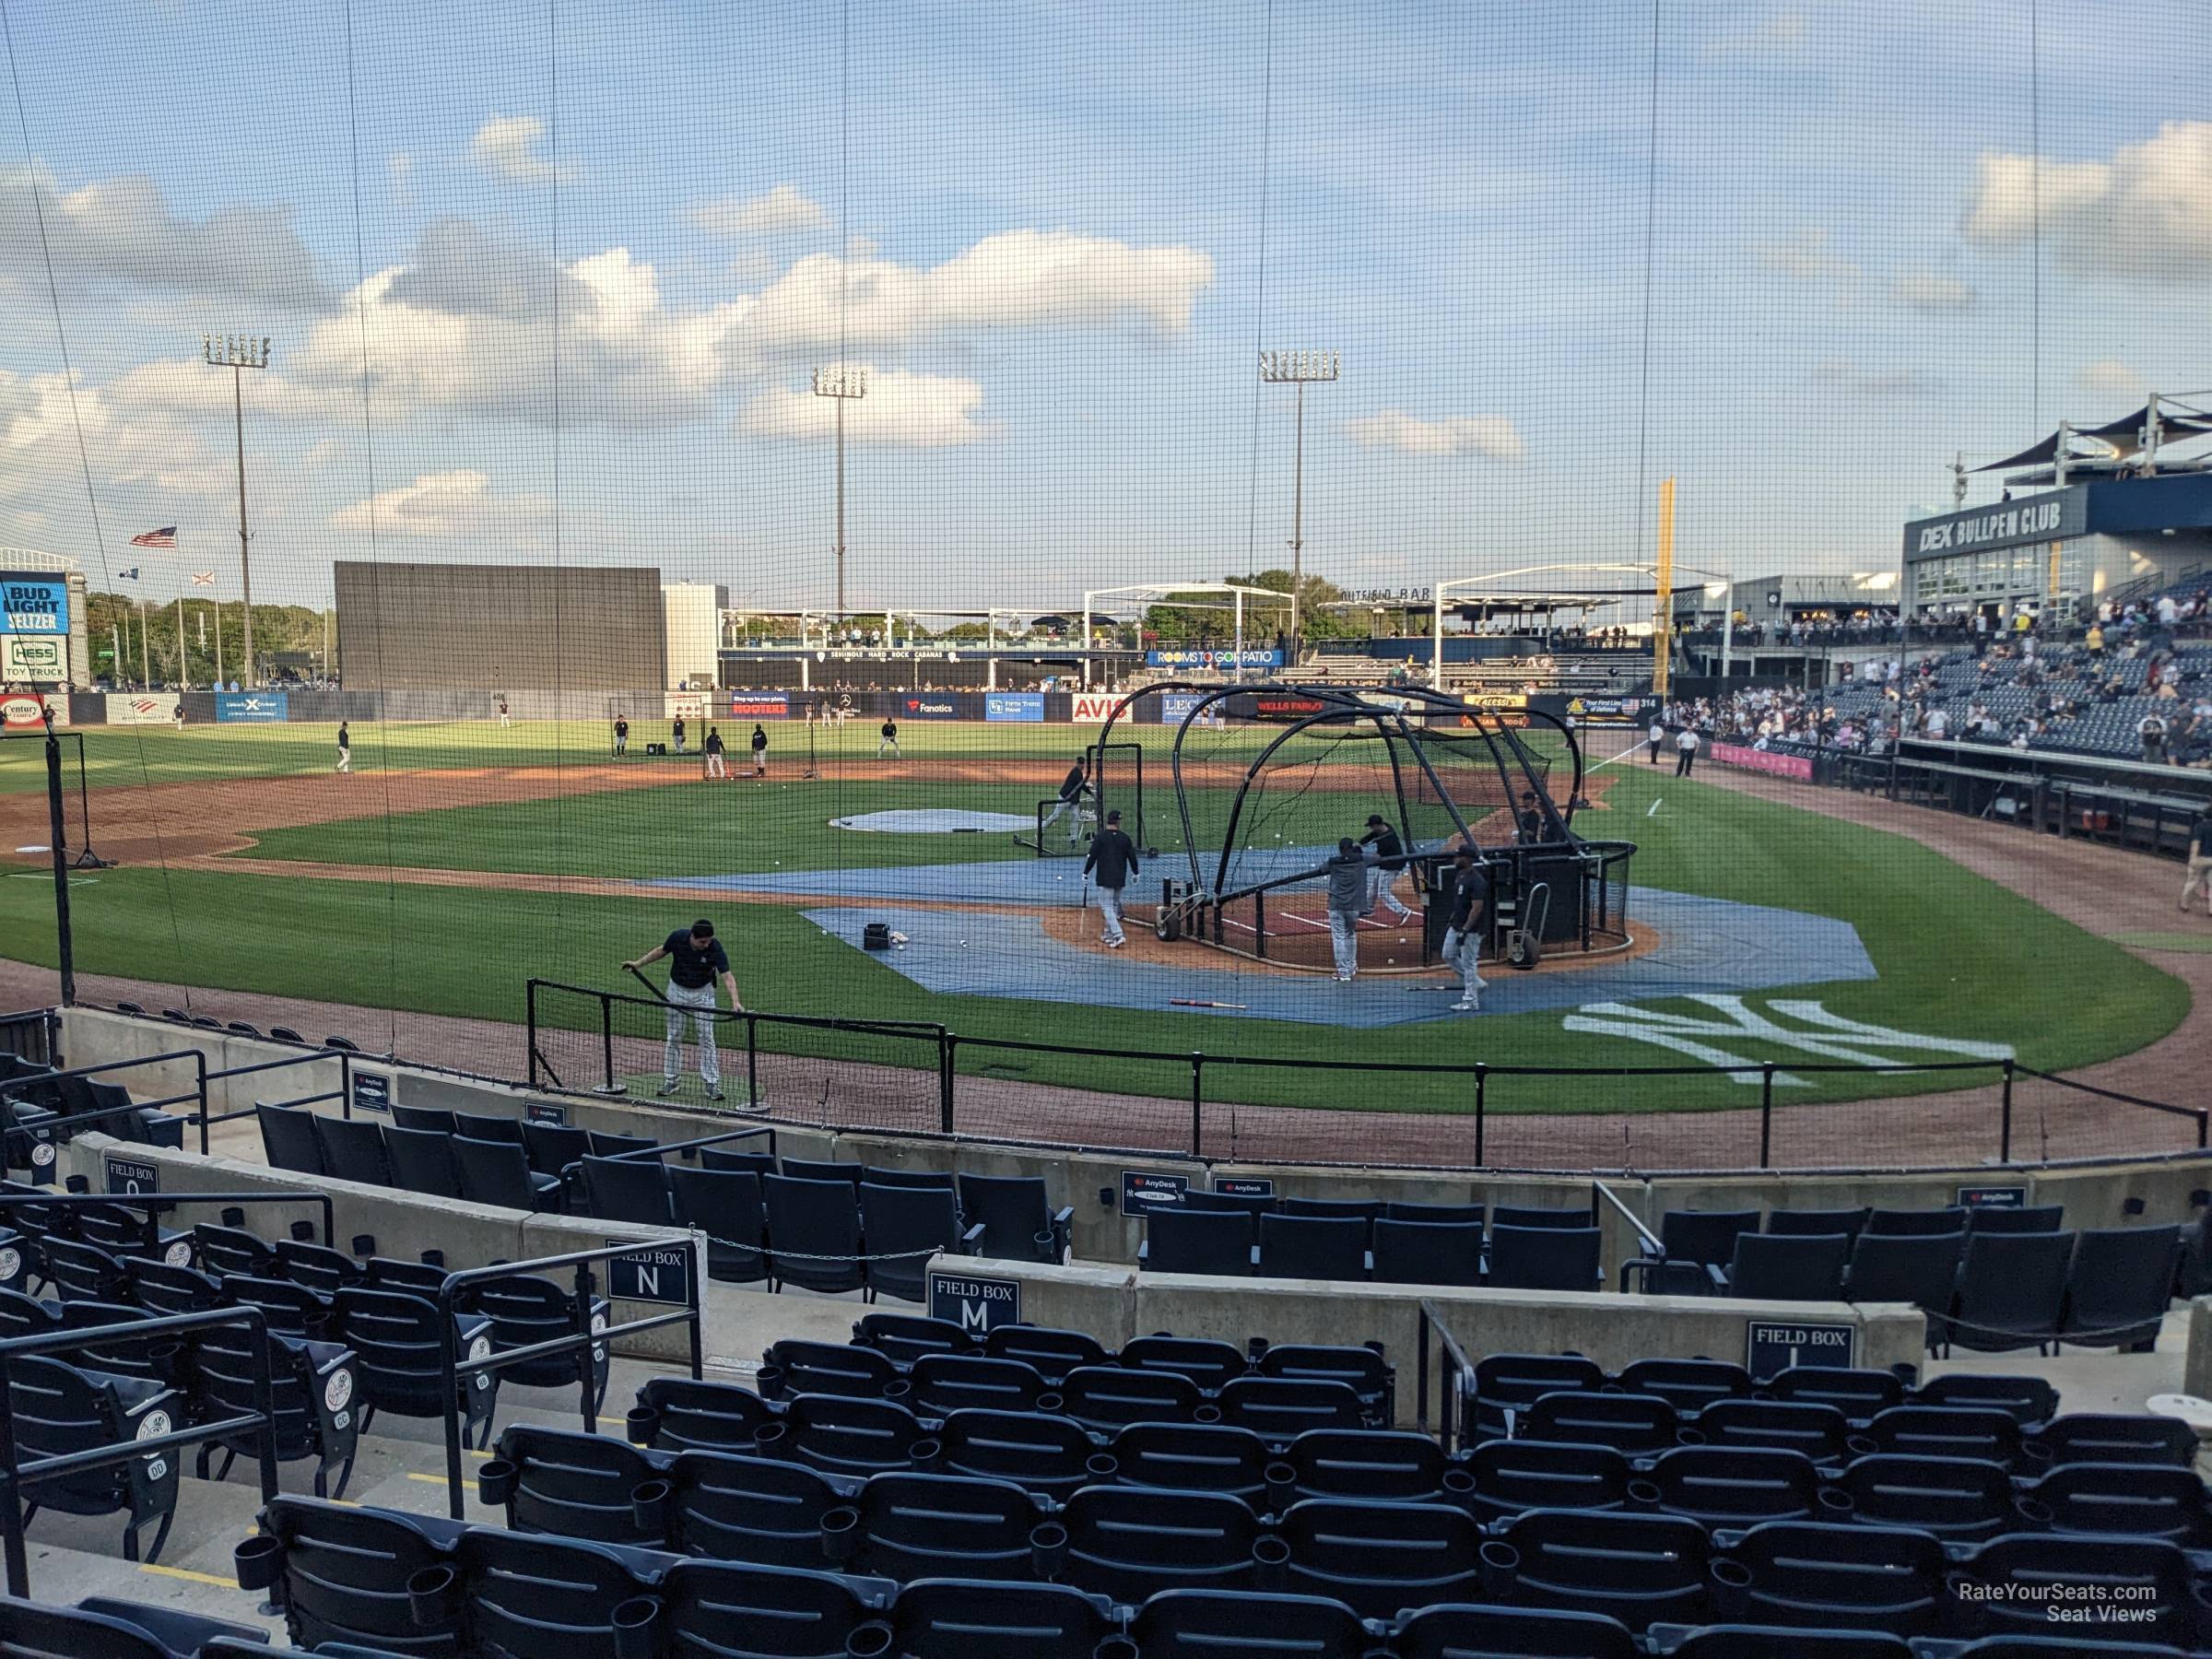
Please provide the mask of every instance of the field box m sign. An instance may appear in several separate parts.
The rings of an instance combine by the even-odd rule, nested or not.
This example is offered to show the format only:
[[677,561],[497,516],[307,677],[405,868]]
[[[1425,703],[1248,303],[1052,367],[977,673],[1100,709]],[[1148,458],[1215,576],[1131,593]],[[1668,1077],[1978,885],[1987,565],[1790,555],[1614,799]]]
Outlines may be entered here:
[[966,1332],[979,1335],[1020,1322],[1019,1281],[930,1270],[927,1275],[927,1308],[930,1318],[951,1322]]

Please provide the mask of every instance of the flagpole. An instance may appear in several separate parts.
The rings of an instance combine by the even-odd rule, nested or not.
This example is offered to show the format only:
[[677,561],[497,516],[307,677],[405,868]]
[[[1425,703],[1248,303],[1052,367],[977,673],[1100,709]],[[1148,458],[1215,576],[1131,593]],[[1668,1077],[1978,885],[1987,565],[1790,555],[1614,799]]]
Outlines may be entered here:
[[214,601],[216,626],[215,662],[216,684],[218,689],[225,683],[223,674],[221,602],[218,598]]
[[152,688],[150,674],[150,649],[146,608],[143,594],[143,579],[139,579],[136,604],[138,611],[142,665],[142,689],[150,692]]
[[180,693],[189,688],[188,677],[185,663],[184,628],[182,606],[182,595],[181,587],[174,602],[174,610],[177,642],[177,657]]

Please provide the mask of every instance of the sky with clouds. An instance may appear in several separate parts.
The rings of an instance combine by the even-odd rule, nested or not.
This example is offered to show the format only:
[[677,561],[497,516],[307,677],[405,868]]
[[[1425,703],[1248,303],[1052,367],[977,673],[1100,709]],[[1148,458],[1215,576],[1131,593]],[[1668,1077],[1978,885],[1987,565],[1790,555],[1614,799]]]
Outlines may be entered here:
[[2146,391],[2212,388],[2212,9],[2194,0],[2042,4],[2033,65],[2024,0],[1657,1],[1630,0],[1547,7],[902,0],[802,5],[355,5],[349,56],[344,7],[8,0],[15,70],[0,131],[0,542],[75,555],[94,577],[144,561],[126,538],[173,522],[183,549],[155,579],[237,566],[229,376],[200,360],[204,331],[270,335],[272,368],[243,377],[256,597],[322,600],[335,558],[636,562],[728,583],[737,603],[824,604],[830,593],[832,406],[810,389],[817,366],[865,366],[868,394],[847,408],[849,590],[855,604],[1065,606],[1084,588],[1288,562],[1291,394],[1256,383],[1260,347],[1336,348],[1344,375],[1307,397],[1308,567],[1351,587],[1393,586],[1557,559],[1624,560],[1649,547],[1657,479],[1678,477],[1680,559],[1737,574],[1894,566],[1900,519],[1947,497],[1952,452],[1994,460],[2067,418],[2111,419]]

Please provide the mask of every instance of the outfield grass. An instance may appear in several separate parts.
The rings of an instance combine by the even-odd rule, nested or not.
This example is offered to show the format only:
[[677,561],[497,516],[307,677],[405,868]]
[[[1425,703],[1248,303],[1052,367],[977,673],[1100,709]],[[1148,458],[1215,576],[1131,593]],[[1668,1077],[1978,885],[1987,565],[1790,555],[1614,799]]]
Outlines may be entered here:
[[[1909,840],[1624,762],[1584,832],[1640,841],[1635,884],[1818,912],[1852,922],[1881,973],[1876,982],[1828,982],[1771,994],[1816,998],[1831,1013],[1917,1031],[2015,1044],[2027,1065],[2061,1069],[2129,1052],[2168,1032],[2187,1010],[2187,988],[2175,979]],[[634,990],[616,971],[677,921],[664,903],[593,896],[272,878],[250,873],[110,871],[75,893],[79,970],[509,1020],[519,1019],[527,975]],[[1666,1063],[1665,1052],[1616,1038],[1564,1033],[1559,1011],[1362,1030],[1192,1014],[927,993],[876,960],[826,937],[793,908],[730,903],[719,912],[747,999],[765,1009],[811,1015],[940,1021],[967,1036],[1311,1059],[1632,1066]],[[807,857],[806,838],[782,832],[832,814],[781,806],[784,792],[733,783],[395,817],[390,827],[395,863],[620,876],[755,869]],[[1323,1072],[1209,1073],[1209,1095],[1294,1104],[1453,1111],[1465,1107],[1464,1088],[1415,1083],[1388,1095]],[[1716,1078],[1623,1089],[1586,1082],[1521,1080],[1491,1088],[1493,1111],[1664,1109],[1744,1105],[1747,1091]],[[1187,1087],[1187,1068],[1037,1056],[993,1062],[1027,1078],[1171,1094]],[[51,896],[43,878],[26,871],[0,883],[0,952],[52,964]],[[265,853],[383,865],[384,819],[271,834]],[[871,862],[945,861],[987,838],[853,836],[822,828],[818,836],[866,846]],[[1818,1078],[1790,1103],[1923,1091],[1949,1078]],[[838,812],[913,804],[908,784],[839,784]],[[930,784],[926,805],[974,804]],[[1039,739],[1017,727],[1009,748]]]

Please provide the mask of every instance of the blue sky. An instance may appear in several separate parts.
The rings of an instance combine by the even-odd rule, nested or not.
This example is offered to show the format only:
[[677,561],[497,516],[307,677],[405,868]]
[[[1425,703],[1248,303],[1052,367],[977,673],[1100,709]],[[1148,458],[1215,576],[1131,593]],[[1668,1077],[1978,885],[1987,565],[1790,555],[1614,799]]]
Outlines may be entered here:
[[[185,550],[155,576],[235,567],[229,387],[198,359],[202,329],[251,325],[276,342],[246,417],[258,596],[321,598],[334,558],[641,561],[727,582],[741,602],[824,603],[830,592],[831,453],[807,371],[843,354],[874,376],[850,419],[850,589],[855,603],[1064,606],[1082,588],[1286,562],[1292,437],[1288,393],[1253,391],[1256,347],[1336,347],[1345,378],[1308,400],[1308,565],[1347,586],[1395,585],[1554,559],[1619,560],[1648,546],[1657,478],[1678,477],[1682,560],[1734,573],[1889,567],[1907,510],[1946,499],[1950,453],[1994,459],[2065,417],[2110,419],[2155,389],[2212,387],[2204,312],[2212,283],[2212,10],[2178,0],[2042,6],[2038,144],[2022,7],[1976,0],[1900,6],[1660,1],[1655,125],[1650,0],[1549,7],[1315,6],[1263,5],[851,4],[849,110],[837,6],[355,6],[359,215],[342,9],[9,0],[18,86],[0,119],[0,540],[103,562],[76,442],[80,423],[111,570],[135,531],[177,522]],[[30,206],[46,211],[77,385],[72,416]],[[2041,153],[2041,254],[2027,206]]]

